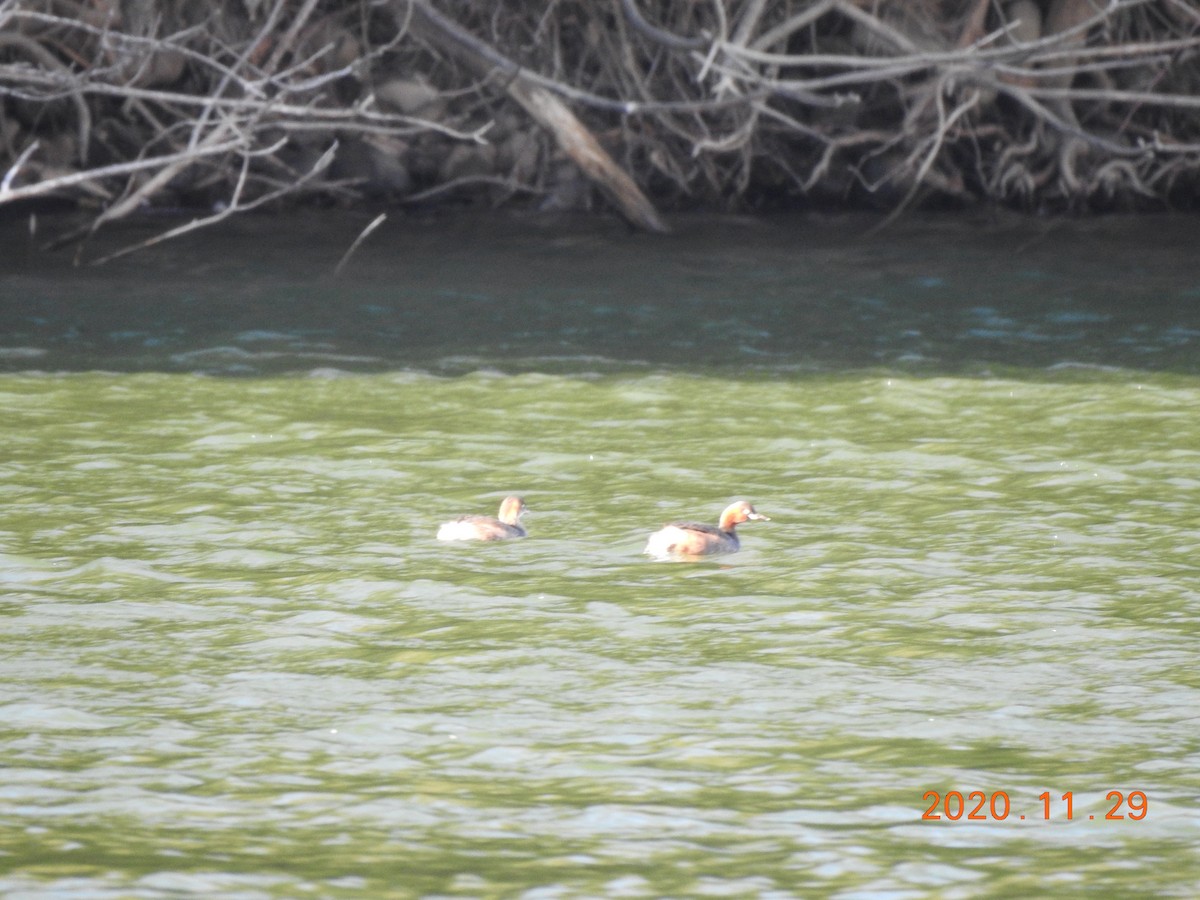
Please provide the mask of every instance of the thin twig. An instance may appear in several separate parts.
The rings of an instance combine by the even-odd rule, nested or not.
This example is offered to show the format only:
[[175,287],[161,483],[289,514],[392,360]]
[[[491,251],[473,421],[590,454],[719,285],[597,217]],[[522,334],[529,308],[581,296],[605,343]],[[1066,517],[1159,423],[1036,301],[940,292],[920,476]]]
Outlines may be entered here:
[[5,202],[12,191],[11,185],[20,169],[38,148],[41,143],[37,140],[33,140],[18,157],[6,173],[0,185],[0,203]]
[[183,160],[194,161],[200,158],[226,153],[240,146],[240,141],[235,140],[212,146],[199,151],[187,151],[150,157],[125,163],[120,163],[56,177],[33,184],[10,189],[1,202],[12,202],[59,192],[85,183],[157,168]]
[[311,170],[295,182],[241,205],[234,202],[210,216],[194,220],[184,225],[174,228],[134,245],[129,246],[89,262],[89,266],[98,266],[135,252],[213,224],[225,219],[236,213],[245,212],[278,199],[297,190],[327,168],[333,160],[337,145],[335,141],[314,165]]
[[382,213],[375,218],[372,222],[367,225],[343,255],[336,266],[333,273],[336,278],[339,275],[350,258],[371,233],[379,227],[387,218],[387,213]]

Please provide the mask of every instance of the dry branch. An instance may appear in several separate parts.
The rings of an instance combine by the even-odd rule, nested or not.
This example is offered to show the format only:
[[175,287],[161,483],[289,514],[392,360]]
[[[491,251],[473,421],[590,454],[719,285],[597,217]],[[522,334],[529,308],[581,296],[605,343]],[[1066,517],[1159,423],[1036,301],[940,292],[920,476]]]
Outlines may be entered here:
[[[586,206],[598,187],[629,220],[654,231],[663,227],[657,208],[775,206],[806,203],[868,203],[894,211],[927,202],[999,202],[1029,209],[1065,210],[1200,207],[1200,13],[1189,0],[561,0],[548,4],[466,0],[285,0],[135,3],[130,0],[0,0],[0,206],[62,196],[94,210],[96,228],[148,205],[207,207],[194,221],[209,224],[248,206],[321,196],[326,202],[476,200]],[[335,145],[329,166],[315,165]]]
[[651,203],[628,174],[617,165],[592,134],[567,107],[545,86],[528,79],[519,66],[445,16],[436,11],[424,0],[399,0],[396,13],[403,21],[409,19],[420,34],[459,59],[485,79],[497,72],[503,79],[506,92],[528,112],[531,117],[550,132],[559,146],[583,171],[586,175],[606,192],[627,219],[636,226],[650,231],[665,232],[667,227]]

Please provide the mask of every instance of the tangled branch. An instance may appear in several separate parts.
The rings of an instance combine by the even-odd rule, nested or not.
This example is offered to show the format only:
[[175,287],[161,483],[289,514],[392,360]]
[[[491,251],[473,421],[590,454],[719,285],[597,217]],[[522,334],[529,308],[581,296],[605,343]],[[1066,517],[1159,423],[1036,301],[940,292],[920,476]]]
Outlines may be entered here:
[[219,212],[196,220],[210,222],[252,205],[316,197],[323,202],[469,200],[575,207],[592,203],[597,185],[634,220],[658,221],[648,197],[661,207],[873,203],[895,212],[919,203],[996,201],[1027,209],[1075,210],[1196,205],[1200,192],[1200,13],[1190,0],[563,0],[542,7],[515,0],[393,0],[372,4],[339,0],[226,0],[211,5],[162,0],[151,6],[126,0],[1,0],[0,10],[0,205],[61,196],[97,210],[93,229],[147,205],[204,206]]

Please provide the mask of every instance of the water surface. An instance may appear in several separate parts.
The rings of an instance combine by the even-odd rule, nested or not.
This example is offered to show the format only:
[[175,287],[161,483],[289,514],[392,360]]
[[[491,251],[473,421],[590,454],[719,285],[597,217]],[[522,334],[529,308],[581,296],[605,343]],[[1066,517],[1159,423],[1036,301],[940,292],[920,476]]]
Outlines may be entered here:
[[[7,897],[830,897],[1195,896],[1200,889],[1197,629],[1200,474],[1200,283],[1187,224],[1167,219],[1044,225],[923,221],[870,238],[855,221],[692,222],[662,241],[576,222],[397,222],[380,230],[336,280],[329,273],[366,220],[336,216],[252,221],[101,267],[73,269],[8,235],[15,250],[0,277],[0,475],[6,500],[0,526],[0,892]],[[640,554],[646,535],[669,518],[711,519],[733,498],[748,497],[774,521],[743,525],[741,554],[694,564],[654,563]],[[432,539],[438,522],[464,512],[491,512],[509,491],[527,497],[529,539],[496,546],[447,546]],[[923,820],[929,790],[1010,798],[975,820]],[[150,231],[105,236],[116,246]]]

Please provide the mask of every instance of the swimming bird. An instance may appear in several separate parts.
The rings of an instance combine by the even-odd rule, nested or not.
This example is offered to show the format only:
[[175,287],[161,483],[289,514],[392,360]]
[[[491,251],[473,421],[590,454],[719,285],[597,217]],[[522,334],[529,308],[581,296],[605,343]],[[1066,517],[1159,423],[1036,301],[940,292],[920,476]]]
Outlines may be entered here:
[[479,515],[465,515],[441,525],[436,536],[439,541],[492,541],[525,537],[527,532],[518,520],[526,510],[526,506],[522,498],[517,496],[507,496],[500,505],[498,518]]
[[644,552],[659,558],[685,558],[710,554],[736,552],[740,547],[740,542],[735,530],[738,524],[751,520],[761,520],[770,521],[768,517],[757,512],[749,502],[740,500],[728,506],[722,513],[717,526],[697,523],[679,522],[670,523],[650,536]]

